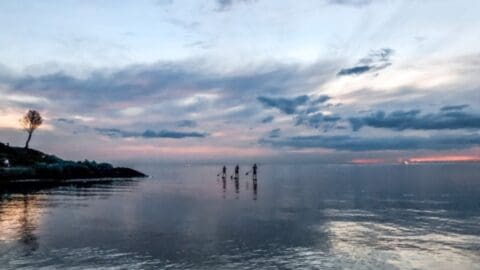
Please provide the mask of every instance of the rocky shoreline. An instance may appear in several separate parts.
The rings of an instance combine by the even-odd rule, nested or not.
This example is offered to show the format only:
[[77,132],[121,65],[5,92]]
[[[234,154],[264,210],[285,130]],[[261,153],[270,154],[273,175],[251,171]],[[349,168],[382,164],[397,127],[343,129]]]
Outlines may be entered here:
[[144,177],[148,176],[133,169],[121,167],[115,167],[108,163],[98,163],[95,161],[74,161],[64,160],[53,155],[46,154],[36,150],[17,147],[13,147],[0,143],[0,182],[5,181],[33,179],[48,179],[52,180],[71,179],[108,178],[123,178]]

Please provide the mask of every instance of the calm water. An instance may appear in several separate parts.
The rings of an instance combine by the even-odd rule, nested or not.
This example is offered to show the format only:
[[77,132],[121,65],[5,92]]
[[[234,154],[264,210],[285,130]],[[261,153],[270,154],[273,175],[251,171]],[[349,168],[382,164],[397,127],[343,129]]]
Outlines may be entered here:
[[390,269],[480,269],[480,164],[450,165],[437,164],[412,166],[268,165],[260,166],[257,187],[245,174],[245,166],[238,187],[229,178],[224,185],[216,176],[221,166],[165,167],[136,167],[152,175],[149,179],[124,181],[84,183],[26,192],[11,190],[0,192],[0,269],[99,268],[120,269]]

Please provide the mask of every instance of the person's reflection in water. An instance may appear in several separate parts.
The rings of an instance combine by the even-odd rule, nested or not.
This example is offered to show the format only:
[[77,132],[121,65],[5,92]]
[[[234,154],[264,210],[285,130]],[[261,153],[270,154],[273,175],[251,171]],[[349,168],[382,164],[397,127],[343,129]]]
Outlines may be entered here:
[[225,199],[226,197],[226,180],[224,176],[222,179],[222,198]]
[[235,180],[238,180],[239,178],[239,165],[237,164],[235,168],[235,177],[234,175]]
[[30,214],[30,207],[29,196],[26,194],[24,194],[23,201],[23,211],[19,221],[20,226],[19,229],[19,242],[26,246],[26,250],[27,255],[34,251],[38,249],[39,245],[38,242],[37,237],[34,233],[36,226],[34,219]]
[[253,200],[255,200],[256,202],[257,198],[257,180],[254,180],[253,183]]
[[240,198],[239,197],[239,189],[240,191],[239,184],[240,186],[239,182],[239,179],[237,178],[235,178],[235,187],[236,199]]
[[255,163],[252,168],[252,175],[253,181],[257,181],[257,164]]

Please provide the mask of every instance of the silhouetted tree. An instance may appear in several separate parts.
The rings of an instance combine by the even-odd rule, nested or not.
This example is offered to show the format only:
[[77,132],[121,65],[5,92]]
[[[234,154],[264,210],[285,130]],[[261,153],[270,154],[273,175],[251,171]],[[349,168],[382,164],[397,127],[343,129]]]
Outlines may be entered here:
[[25,145],[25,149],[28,149],[31,138],[33,133],[43,122],[43,120],[39,112],[38,112],[34,110],[29,110],[20,120],[20,122],[24,130],[28,133],[28,137]]

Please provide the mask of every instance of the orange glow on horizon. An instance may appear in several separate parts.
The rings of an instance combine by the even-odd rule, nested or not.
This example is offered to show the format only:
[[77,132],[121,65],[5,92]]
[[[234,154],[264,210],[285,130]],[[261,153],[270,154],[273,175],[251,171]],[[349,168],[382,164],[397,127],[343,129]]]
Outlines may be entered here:
[[[433,156],[428,156],[405,158],[401,158],[396,161],[404,164],[404,162],[409,163],[424,163],[447,162],[453,162],[451,163],[460,162],[480,162],[480,155],[431,155]],[[391,161],[384,159],[378,158],[374,158],[368,159],[370,158],[360,159],[354,159],[349,163],[361,165],[386,163],[391,162],[396,163],[392,159]]]
[[480,156],[462,155],[445,155],[443,156],[429,156],[419,157],[409,158],[407,161],[414,163],[418,163],[439,162],[480,162]]
[[0,115],[0,128],[18,128],[20,127],[19,120],[21,118],[21,114],[19,113],[2,113],[4,114]]
[[[0,113],[0,128],[16,129],[21,131],[22,130],[20,122],[20,120],[25,113],[25,111],[23,110],[7,110]],[[44,113],[40,112],[41,113],[44,120],[44,122],[39,128],[43,130],[53,130],[54,128],[53,126],[48,123],[49,119]]]
[[354,164],[360,164],[358,165],[365,164],[376,164],[383,163],[386,161],[383,159],[377,159],[371,158],[373,159],[354,159],[350,162]]

